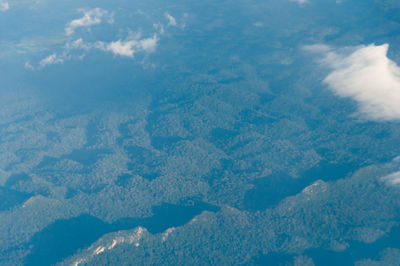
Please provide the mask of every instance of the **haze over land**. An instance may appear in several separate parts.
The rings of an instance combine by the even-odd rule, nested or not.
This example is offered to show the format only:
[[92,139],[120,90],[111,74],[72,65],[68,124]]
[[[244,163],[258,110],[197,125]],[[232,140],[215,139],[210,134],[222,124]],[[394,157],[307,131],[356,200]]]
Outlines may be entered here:
[[313,0],[157,1],[50,1],[0,0],[0,265],[240,265],[396,265],[400,263],[399,225],[400,217],[400,44],[399,40],[400,6],[398,1],[350,0]]

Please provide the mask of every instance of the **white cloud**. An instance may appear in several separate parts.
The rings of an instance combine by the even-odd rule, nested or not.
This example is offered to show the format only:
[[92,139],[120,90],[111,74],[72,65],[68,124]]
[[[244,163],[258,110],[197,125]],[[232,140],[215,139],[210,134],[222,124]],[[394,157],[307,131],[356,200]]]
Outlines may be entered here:
[[391,174],[384,177],[382,177],[382,180],[388,184],[391,185],[395,186],[396,185],[400,185],[400,171],[398,172],[396,172]]
[[4,11],[3,12],[7,11],[10,7],[8,2],[0,2],[0,11]]
[[133,57],[134,53],[136,52],[135,49],[134,49],[137,44],[137,41],[123,41],[119,40],[115,42],[112,42],[104,46],[103,50],[112,52],[113,54],[128,57]]
[[24,65],[25,69],[27,69],[33,71],[36,69],[31,65],[29,61],[27,61],[27,63],[26,61]]
[[140,40],[139,45],[140,49],[148,53],[154,52],[157,46],[159,40],[156,34],[154,34],[153,37]]
[[[94,49],[98,49],[104,51],[113,53],[114,55],[118,55],[124,57],[129,57],[133,58],[136,53],[140,52],[144,52],[149,53],[154,52],[157,46],[158,42],[158,37],[155,33],[152,37],[140,39],[135,39],[119,40],[112,42],[107,43],[105,42],[87,43],[80,39],[74,41],[66,44],[66,50],[79,49],[86,50]],[[137,35],[138,38],[141,35]]]
[[106,44],[99,42],[95,45],[97,49],[98,47],[102,50],[112,52],[113,54],[125,57],[133,57],[135,53],[140,52],[145,52],[150,53],[155,51],[157,45],[158,39],[156,34],[152,37],[139,40],[132,40],[122,41],[120,40]]
[[82,27],[90,27],[90,26],[99,24],[102,22],[103,18],[106,18],[110,24],[114,22],[113,18],[113,14],[111,14],[107,11],[100,8],[96,8],[88,10],[82,9],[78,11],[84,14],[81,18],[73,20],[65,26],[65,31],[66,35],[72,35],[75,31],[75,29]]
[[165,32],[164,25],[163,25],[160,23],[154,23],[153,26],[156,30],[158,32],[161,34],[164,34]]
[[339,96],[351,98],[358,103],[360,115],[371,120],[382,121],[400,120],[400,67],[386,56],[389,48],[389,44],[379,45],[372,45],[366,46],[361,46],[343,49],[335,50],[328,46],[322,45],[315,45],[304,48],[310,51],[316,52],[323,55],[322,64],[329,67],[332,71],[324,80],[331,90]]
[[165,16],[168,20],[168,26],[177,26],[177,23],[175,18],[171,15],[169,13],[165,13]]
[[[155,32],[151,35],[144,38],[141,31],[136,32],[129,30],[120,30],[120,36],[124,31],[127,32],[126,37],[117,39],[113,41],[102,41],[86,42],[82,37],[72,41],[67,40],[58,54],[54,53],[43,59],[36,65],[32,66],[29,62],[25,62],[25,69],[39,70],[47,66],[57,64],[62,64],[72,59],[77,59],[82,60],[89,51],[96,50],[106,52],[118,56],[132,58],[139,54],[145,55],[141,63],[145,65],[147,57],[146,55],[153,52],[157,49],[159,42],[159,37],[165,33],[166,27],[160,23],[154,23],[153,25]],[[112,23],[113,15],[114,14],[99,8],[94,9],[86,10],[80,9],[79,12],[83,13],[81,18],[73,20],[65,26],[65,33],[68,35],[72,35],[78,27],[88,27],[99,24],[108,19],[108,23]],[[165,12],[165,16],[169,21],[168,25],[179,27],[174,17]],[[184,13],[183,17],[186,18],[188,15]],[[184,25],[179,25],[180,29],[184,27]]]
[[308,0],[289,0],[292,2],[296,2],[300,4],[301,5],[303,5],[309,2]]
[[65,45],[65,48],[67,51],[75,49],[88,50],[89,50],[93,48],[92,45],[85,43],[82,38],[80,38],[76,40],[71,42],[67,42]]
[[41,60],[39,64],[41,68],[49,65],[57,64],[61,64],[65,61],[64,60],[63,58],[56,57],[58,56],[54,53],[49,56]]

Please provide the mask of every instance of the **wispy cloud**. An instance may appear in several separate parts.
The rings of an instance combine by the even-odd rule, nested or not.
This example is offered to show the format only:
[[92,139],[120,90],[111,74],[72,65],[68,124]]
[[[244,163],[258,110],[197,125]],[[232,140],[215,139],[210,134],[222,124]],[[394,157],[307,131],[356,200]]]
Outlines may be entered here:
[[66,35],[72,35],[75,31],[77,28],[84,27],[88,27],[102,23],[102,19],[106,19],[109,24],[114,23],[113,14],[103,9],[99,8],[95,8],[89,10],[83,9],[79,9],[78,11],[83,14],[81,18],[73,20],[66,25],[65,30]]
[[160,23],[154,23],[153,26],[156,30],[158,32],[161,34],[164,34],[165,32],[164,25]]
[[390,185],[397,186],[395,185],[400,185],[400,171],[399,171],[383,177],[381,179],[385,182]]
[[165,16],[168,20],[168,26],[177,26],[177,23],[175,18],[171,15],[169,13],[165,13]]
[[[138,55],[143,55],[143,57],[138,57],[143,61],[139,62],[145,66],[149,54],[156,51],[161,37],[166,33],[168,26],[175,26],[184,29],[184,19],[188,16],[185,12],[183,16],[182,23],[178,24],[174,17],[165,12],[164,17],[168,19],[168,24],[157,23],[153,23],[155,32],[142,34],[140,30],[136,32],[129,29],[120,29],[118,38],[106,41],[101,40],[90,42],[81,37],[71,41],[70,37],[65,36],[63,44],[57,51],[44,58],[36,64],[31,64],[28,60],[25,64],[25,68],[29,70],[39,70],[51,65],[62,64],[70,60],[82,60],[90,51],[95,50],[111,54],[118,57],[134,58]],[[73,20],[66,25],[65,32],[68,35],[72,35],[78,27],[88,27],[99,24],[108,19],[108,23],[113,23],[114,14],[99,8],[87,10],[82,9],[78,10],[83,14],[81,18]],[[127,32],[125,39],[121,37],[122,33]]]
[[31,65],[29,61],[27,61],[27,63],[26,61],[24,65],[25,69],[27,69],[33,71],[36,69]]
[[152,37],[140,39],[135,39],[119,40],[111,42],[104,42],[100,41],[93,43],[89,43],[85,42],[81,39],[76,40],[67,44],[66,47],[69,50],[78,49],[87,50],[96,49],[101,50],[106,52],[110,52],[115,55],[133,58],[135,54],[141,52],[150,53],[155,51],[159,40],[157,34],[154,34]]
[[9,3],[8,2],[4,2],[0,1],[0,11],[4,12],[8,10],[10,7]]
[[[93,42],[85,42],[82,38],[72,41],[67,42],[64,46],[62,51],[60,54],[54,53],[41,60],[37,68],[33,66],[28,62],[25,63],[25,68],[31,70],[41,69],[49,65],[62,64],[67,61],[73,59],[84,59],[85,53],[92,50],[98,50],[111,53],[116,56],[132,58],[138,53],[149,54],[155,51],[158,45],[159,37],[155,32],[152,37],[142,38],[140,33],[138,34],[130,34],[126,39],[108,42],[101,41]],[[86,52],[82,54],[76,55],[73,51],[75,50],[81,50]]]
[[292,2],[296,2],[300,4],[301,5],[303,5],[309,2],[308,0],[289,0]]
[[[41,60],[39,64],[41,66],[39,67],[44,67],[50,65],[58,64],[62,64],[64,62],[64,58],[62,58],[58,57],[56,53],[54,53],[49,56]],[[24,65],[27,67],[27,64]]]
[[348,97],[358,102],[360,115],[370,120],[383,121],[400,120],[400,67],[394,62],[387,57],[389,46],[388,44],[380,45],[373,44],[368,46],[361,46],[343,49],[337,49],[324,45],[316,45],[304,47],[307,50],[312,51],[322,55],[321,64],[330,68],[331,72],[324,80],[331,90],[341,97]]

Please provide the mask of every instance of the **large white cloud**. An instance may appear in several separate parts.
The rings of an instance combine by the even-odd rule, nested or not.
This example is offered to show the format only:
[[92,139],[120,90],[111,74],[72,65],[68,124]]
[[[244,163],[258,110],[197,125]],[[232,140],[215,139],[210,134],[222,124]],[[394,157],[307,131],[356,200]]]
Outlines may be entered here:
[[0,1],[0,11],[4,11],[3,12],[7,11],[10,7],[8,2],[4,2]]
[[320,45],[307,46],[306,49],[323,55],[321,63],[331,69],[330,73],[324,80],[331,90],[341,97],[348,97],[358,102],[360,115],[371,120],[382,121],[400,120],[400,68],[397,64],[387,57],[389,46],[388,44],[378,45],[373,44],[368,46],[361,46],[350,48],[336,50],[328,46]]
[[87,10],[83,9],[77,10],[81,13],[83,13],[82,17],[78,19],[73,20],[69,23],[67,25],[65,28],[65,32],[67,35],[71,35],[76,31],[74,30],[80,27],[90,27],[90,26],[99,24],[102,22],[103,18],[107,18],[108,23],[113,23],[113,14],[111,14],[107,11],[100,8],[95,8],[93,9]]

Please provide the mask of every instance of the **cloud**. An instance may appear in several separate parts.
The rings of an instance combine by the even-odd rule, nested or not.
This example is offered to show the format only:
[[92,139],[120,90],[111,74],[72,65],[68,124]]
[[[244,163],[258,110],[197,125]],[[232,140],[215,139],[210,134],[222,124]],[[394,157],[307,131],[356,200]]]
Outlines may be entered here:
[[368,119],[378,121],[387,121],[400,120],[400,67],[386,56],[389,48],[389,44],[377,45],[373,44],[368,46],[360,46],[337,50],[325,45],[316,45],[304,47],[305,49],[322,55],[321,64],[328,67],[332,70],[324,80],[324,81],[334,93],[341,97],[346,97],[354,100],[358,103],[360,115]]
[[171,15],[169,13],[165,13],[165,16],[168,20],[168,26],[177,26],[177,23],[175,18]]
[[113,18],[113,14],[111,14],[107,11],[100,8],[96,8],[88,10],[83,9],[77,10],[81,13],[83,13],[83,16],[81,18],[73,20],[65,26],[65,31],[66,35],[72,35],[75,31],[77,28],[84,27],[91,27],[89,26],[100,24],[104,18],[108,19],[108,23],[110,23],[110,24],[114,22]]
[[[151,37],[145,38],[141,38],[141,34],[132,35],[132,33],[127,39],[108,42],[98,41],[93,43],[89,42],[85,42],[82,38],[68,42],[64,45],[62,53],[58,55],[54,53],[41,60],[37,69],[41,69],[49,65],[62,64],[66,61],[76,58],[75,59],[83,60],[85,54],[76,55],[72,50],[82,50],[86,52],[93,50],[99,50],[123,57],[134,58],[135,54],[140,53],[151,53],[155,51],[157,47],[159,39],[156,33]],[[36,70],[29,62],[25,62],[25,68],[31,70]]]
[[93,47],[106,51],[111,52],[115,55],[126,57],[133,57],[135,53],[139,52],[143,52],[150,53],[155,51],[158,42],[158,38],[156,34],[154,34],[153,37],[139,40],[132,40],[122,41],[120,40],[106,44],[101,42],[97,42]]
[[[41,60],[39,64],[41,68],[49,65],[57,64],[61,64],[65,61],[63,60],[65,59],[57,57],[56,53],[54,53],[49,56]],[[26,67],[30,67],[26,64],[25,65]]]
[[79,38],[79,39],[69,42],[68,41],[65,45],[65,49],[68,51],[76,49],[87,50],[85,51],[92,49],[93,47],[93,45],[88,43],[85,43],[82,38]]
[[102,48],[103,49],[101,50],[113,52],[112,53],[117,55],[129,57],[133,57],[134,53],[136,52],[135,49],[136,44],[137,46],[137,41],[125,41],[117,40],[119,41],[109,43]]
[[400,185],[400,171],[398,172],[396,172],[381,178],[383,181],[390,185],[397,186],[395,185]]
[[308,0],[289,0],[292,2],[296,2],[300,4],[301,5],[303,5],[309,2]]
[[159,40],[156,34],[154,34],[153,37],[140,40],[139,45],[140,49],[148,53],[151,53],[155,51]]
[[27,63],[26,61],[24,65],[25,69],[27,69],[33,71],[36,69],[31,65],[29,61],[27,61]]
[[8,10],[10,7],[8,2],[0,2],[0,11],[4,12]]
[[[136,32],[129,29],[120,29],[120,37],[124,32],[127,33],[124,38],[113,39],[110,41],[103,41],[103,40],[88,42],[81,38],[73,40],[67,38],[62,47],[57,52],[50,55],[43,59],[38,63],[32,65],[27,61],[24,68],[32,70],[39,70],[47,66],[57,64],[62,64],[70,60],[76,59],[81,60],[85,57],[88,52],[95,50],[112,54],[119,57],[133,58],[137,55],[144,55],[140,64],[145,65],[148,58],[148,54],[155,52],[159,44],[160,38],[165,34],[168,27],[164,24],[154,22],[153,26],[155,30],[151,35],[146,34],[144,38],[141,31]],[[65,26],[65,34],[72,35],[78,27],[89,27],[92,25],[100,24],[108,18],[108,22],[111,23],[114,15],[105,10],[98,8],[87,10],[79,9],[83,14],[81,18],[73,20]],[[169,21],[168,25],[172,26],[176,26],[182,29],[184,28],[184,19],[182,19],[182,23],[178,25],[174,17],[167,13],[163,14]],[[188,14],[185,13],[182,18],[187,18]]]
[[156,30],[158,32],[161,34],[164,34],[165,32],[164,25],[160,23],[154,23],[153,26]]
[[[98,49],[106,52],[110,52],[116,55],[124,57],[129,57],[133,58],[136,53],[141,52],[150,53],[155,51],[159,40],[157,34],[154,34],[152,37],[140,39],[135,39],[119,40],[112,42],[107,43],[107,42],[86,43],[81,39],[76,40],[67,44],[66,47],[67,50],[80,49],[87,51],[93,49]],[[138,37],[141,35],[137,35]]]

